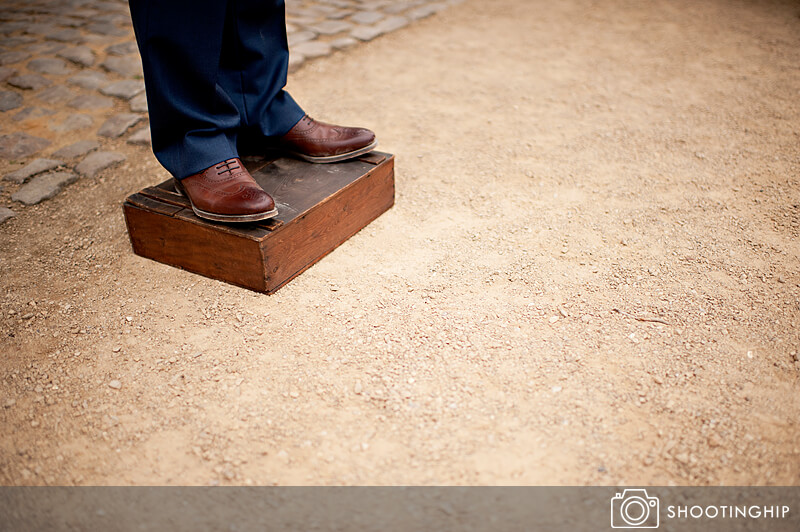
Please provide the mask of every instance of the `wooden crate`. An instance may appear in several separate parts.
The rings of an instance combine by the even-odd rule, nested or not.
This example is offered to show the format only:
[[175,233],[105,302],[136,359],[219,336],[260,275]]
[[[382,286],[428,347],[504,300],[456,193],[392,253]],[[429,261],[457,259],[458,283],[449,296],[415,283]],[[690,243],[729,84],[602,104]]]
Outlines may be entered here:
[[373,152],[357,159],[333,164],[313,164],[289,158],[245,160],[245,165],[259,184],[274,198],[279,211],[278,217],[260,222],[241,224],[224,224],[201,219],[194,214],[187,199],[175,191],[172,180],[145,189],[128,197],[123,208],[133,251],[138,255],[209,277],[263,293],[272,293],[308,268],[394,205],[394,157],[388,153]]

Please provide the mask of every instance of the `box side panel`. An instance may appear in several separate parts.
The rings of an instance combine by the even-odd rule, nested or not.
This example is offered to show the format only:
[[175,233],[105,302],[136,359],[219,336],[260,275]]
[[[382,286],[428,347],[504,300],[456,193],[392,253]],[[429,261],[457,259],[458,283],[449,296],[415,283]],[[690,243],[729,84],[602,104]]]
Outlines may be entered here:
[[155,212],[126,202],[123,207],[129,234],[134,253],[147,258],[209,277],[260,292],[265,292],[264,266],[259,241],[251,238],[237,236],[229,232],[223,232],[173,216]]
[[315,263],[394,205],[394,159],[390,158],[373,169],[297,218],[277,230],[262,242],[264,257],[267,293],[272,293]]

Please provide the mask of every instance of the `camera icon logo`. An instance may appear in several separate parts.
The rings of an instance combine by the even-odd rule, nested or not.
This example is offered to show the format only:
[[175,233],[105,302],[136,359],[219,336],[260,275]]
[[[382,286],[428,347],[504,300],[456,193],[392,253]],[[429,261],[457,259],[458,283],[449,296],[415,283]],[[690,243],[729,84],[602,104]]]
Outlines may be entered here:
[[626,489],[621,493],[616,493],[611,500],[611,527],[632,529],[659,528],[660,500],[656,497],[650,497],[645,489]]

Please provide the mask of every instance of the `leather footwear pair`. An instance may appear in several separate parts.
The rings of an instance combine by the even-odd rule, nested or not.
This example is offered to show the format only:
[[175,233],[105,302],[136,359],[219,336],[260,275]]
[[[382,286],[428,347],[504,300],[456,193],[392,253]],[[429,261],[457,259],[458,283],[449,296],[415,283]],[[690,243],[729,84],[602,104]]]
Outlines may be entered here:
[[[278,212],[272,197],[262,189],[245,168],[240,159],[232,158],[210,167],[201,172],[176,181],[176,188],[189,198],[194,213],[201,218],[223,222],[252,222],[275,217]],[[378,144],[373,132],[367,129],[338,126],[317,121],[305,115],[288,133],[276,140],[279,148],[307,161],[315,163],[333,163],[356,157],[372,151]]]

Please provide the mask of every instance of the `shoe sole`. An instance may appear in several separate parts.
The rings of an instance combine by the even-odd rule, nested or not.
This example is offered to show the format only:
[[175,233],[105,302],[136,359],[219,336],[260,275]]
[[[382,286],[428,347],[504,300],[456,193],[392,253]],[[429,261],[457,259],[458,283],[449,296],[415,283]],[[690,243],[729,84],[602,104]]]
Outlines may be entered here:
[[213,221],[235,223],[239,223],[254,222],[272,218],[278,215],[278,211],[277,207],[270,211],[259,213],[236,215],[229,215],[206,212],[200,209],[196,208],[188,194],[187,195],[177,178],[174,182],[175,189],[185,197],[187,198],[194,213],[201,218]]
[[257,213],[246,215],[225,215],[206,212],[196,208],[189,199],[193,211],[197,216],[208,220],[222,222],[239,222],[237,223],[254,222],[269,219],[274,217],[279,213],[277,208],[264,213]]
[[300,158],[306,161],[314,163],[333,163],[351,159],[370,152],[376,148],[378,144],[377,139],[370,144],[360,149],[338,155],[326,156],[311,156],[297,152],[291,151],[289,153],[296,157]]

